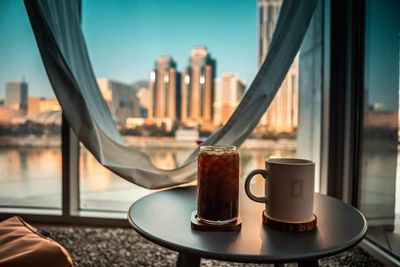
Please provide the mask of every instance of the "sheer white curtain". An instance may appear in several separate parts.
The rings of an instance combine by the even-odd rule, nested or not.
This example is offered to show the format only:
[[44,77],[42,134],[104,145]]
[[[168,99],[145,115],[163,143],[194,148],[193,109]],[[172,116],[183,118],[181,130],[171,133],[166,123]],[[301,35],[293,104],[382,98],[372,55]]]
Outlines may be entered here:
[[[102,165],[129,181],[147,188],[162,188],[186,183],[195,180],[197,148],[183,165],[173,170],[162,170],[153,165],[148,155],[141,151],[125,145],[114,123],[113,119],[97,85],[95,77],[88,54],[81,28],[80,18],[81,0],[60,1],[56,0],[25,0],[25,4],[43,61],[50,81],[67,120],[80,140]],[[216,132],[205,141],[205,145],[233,145],[240,146],[256,126],[271,102],[287,72],[301,44],[318,0],[285,0],[281,8],[280,14],[267,57],[241,102],[225,126]]]

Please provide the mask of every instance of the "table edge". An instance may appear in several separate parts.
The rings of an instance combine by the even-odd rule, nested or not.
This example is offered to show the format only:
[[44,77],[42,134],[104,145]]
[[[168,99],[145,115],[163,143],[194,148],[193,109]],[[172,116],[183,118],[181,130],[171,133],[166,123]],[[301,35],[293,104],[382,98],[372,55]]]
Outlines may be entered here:
[[[328,250],[323,253],[304,254],[301,258],[287,256],[289,257],[282,259],[283,258],[266,257],[262,255],[233,254],[227,255],[200,250],[174,243],[159,238],[142,230],[132,220],[130,214],[134,205],[139,199],[132,204],[128,210],[127,217],[129,223],[135,231],[147,240],[168,249],[178,252],[186,253],[209,259],[219,260],[232,262],[251,263],[283,263],[294,262],[303,260],[328,257],[345,251],[355,246],[362,241],[366,234],[368,229],[367,222],[363,214],[357,209],[349,204],[331,196],[326,195],[319,193],[313,193],[342,202],[352,208],[360,215],[364,222],[364,226],[359,235],[357,235],[340,248]],[[154,194],[169,190],[173,190],[177,188],[173,188],[166,190],[155,192],[145,196],[141,199],[148,197]],[[186,187],[178,187],[181,188],[193,188],[197,186],[188,186]]]

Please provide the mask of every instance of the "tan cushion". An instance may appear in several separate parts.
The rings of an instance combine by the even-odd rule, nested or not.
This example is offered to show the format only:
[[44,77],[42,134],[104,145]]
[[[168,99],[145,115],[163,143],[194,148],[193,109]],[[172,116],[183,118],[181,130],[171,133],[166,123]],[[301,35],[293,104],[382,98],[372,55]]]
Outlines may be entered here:
[[33,227],[25,222],[19,217],[16,216],[0,222],[0,267],[12,266],[31,267],[54,267],[72,267],[72,259],[68,252],[58,243],[51,239],[43,236]]

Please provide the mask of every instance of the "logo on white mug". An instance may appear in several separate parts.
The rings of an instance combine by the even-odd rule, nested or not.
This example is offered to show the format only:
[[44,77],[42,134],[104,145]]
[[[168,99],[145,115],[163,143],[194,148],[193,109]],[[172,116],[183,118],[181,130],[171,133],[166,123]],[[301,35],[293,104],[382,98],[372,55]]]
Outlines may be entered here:
[[303,197],[303,180],[301,179],[291,179],[290,184],[290,197],[295,198],[299,198]]

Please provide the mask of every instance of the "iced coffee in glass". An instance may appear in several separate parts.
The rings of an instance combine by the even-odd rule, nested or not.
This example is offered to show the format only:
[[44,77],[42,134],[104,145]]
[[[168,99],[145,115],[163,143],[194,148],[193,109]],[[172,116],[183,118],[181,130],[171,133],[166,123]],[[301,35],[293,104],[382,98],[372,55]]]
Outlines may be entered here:
[[233,222],[238,218],[239,192],[239,155],[235,146],[201,146],[198,158],[198,188],[197,211],[197,217],[201,222],[215,225],[228,224]]

